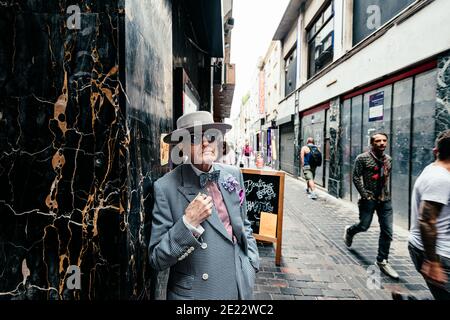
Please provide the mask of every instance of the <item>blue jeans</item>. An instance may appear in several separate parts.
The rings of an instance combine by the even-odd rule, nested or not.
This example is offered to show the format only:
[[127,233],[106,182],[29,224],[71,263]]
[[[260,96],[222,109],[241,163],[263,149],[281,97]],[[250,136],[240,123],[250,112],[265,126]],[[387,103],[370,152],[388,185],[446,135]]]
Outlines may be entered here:
[[380,233],[378,249],[377,261],[380,262],[385,259],[388,259],[391,244],[393,237],[393,214],[391,201],[378,201],[374,200],[360,199],[358,203],[359,211],[359,223],[355,224],[348,229],[348,234],[353,237],[355,235],[360,232],[364,232],[368,230],[372,221],[375,210],[377,213],[381,232]]

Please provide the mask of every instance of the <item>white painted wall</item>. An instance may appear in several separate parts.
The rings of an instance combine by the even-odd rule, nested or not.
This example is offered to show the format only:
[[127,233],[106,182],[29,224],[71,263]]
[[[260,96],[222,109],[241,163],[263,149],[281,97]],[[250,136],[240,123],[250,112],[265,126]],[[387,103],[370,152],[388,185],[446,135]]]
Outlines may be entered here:
[[308,49],[307,34],[305,30],[306,27],[305,12],[300,14],[299,21],[299,29],[303,31],[298,38],[300,44],[299,47],[300,47],[299,51],[300,53],[297,58],[298,70],[297,79],[299,80],[297,83],[297,88],[307,81],[308,59]]
[[343,2],[343,32],[342,37],[343,37],[342,41],[343,51],[342,53],[344,53],[350,50],[351,50],[352,46],[353,34],[353,6],[354,0],[339,0]]
[[281,43],[278,41],[273,41],[270,46],[266,54],[264,61],[265,89],[265,111],[269,118],[272,119],[274,110],[276,110],[279,102],[281,98],[280,93],[280,84],[281,62],[280,64],[281,56]]
[[304,26],[306,28],[325,1],[328,1],[326,0],[311,0],[306,3],[304,19],[305,19]]
[[295,110],[295,99],[296,93],[292,93],[289,97],[281,102],[278,108],[278,114],[277,118],[278,120],[290,115],[294,114]]
[[344,36],[344,0],[334,0],[334,11],[335,9],[334,18],[334,44],[333,61],[337,60],[340,57],[345,53],[344,48],[343,36]]
[[[388,74],[404,68],[442,52],[450,49],[450,23],[448,17],[450,10],[450,0],[436,0],[400,24],[392,28],[385,34],[349,59],[303,89],[300,94],[300,111],[313,106]],[[327,85],[335,79],[336,83],[327,88]]]
[[252,82],[250,92],[249,90],[250,96],[248,103],[248,116],[250,120],[250,129],[252,132],[252,127],[253,123],[257,122],[262,116],[259,112],[259,71],[256,67],[255,69],[252,78]]
[[232,11],[233,4],[233,0],[223,0],[222,3],[222,13],[224,17],[231,9]]
[[297,39],[297,21],[298,19],[297,18],[293,24],[292,23],[291,29],[285,38],[283,42],[283,58],[287,58],[286,57],[295,44]]

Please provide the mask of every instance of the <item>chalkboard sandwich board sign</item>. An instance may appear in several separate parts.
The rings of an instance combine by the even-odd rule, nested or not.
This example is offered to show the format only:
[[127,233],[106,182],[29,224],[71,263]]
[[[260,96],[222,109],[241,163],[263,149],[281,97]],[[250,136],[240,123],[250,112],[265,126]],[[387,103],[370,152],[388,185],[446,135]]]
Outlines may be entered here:
[[276,243],[276,265],[280,265],[281,257],[282,228],[283,212],[284,187],[285,173],[280,171],[249,169],[241,169],[244,180],[244,186],[246,194],[247,208],[247,214],[253,230],[253,234],[256,240]]

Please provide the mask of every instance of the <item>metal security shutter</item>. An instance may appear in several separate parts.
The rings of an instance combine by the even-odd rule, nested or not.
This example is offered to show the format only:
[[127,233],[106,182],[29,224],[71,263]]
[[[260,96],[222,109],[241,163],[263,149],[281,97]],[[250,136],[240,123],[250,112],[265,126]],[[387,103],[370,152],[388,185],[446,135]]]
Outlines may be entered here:
[[280,169],[285,171],[291,174],[294,174],[294,160],[295,156],[294,139],[294,128],[292,124],[288,124],[280,127]]

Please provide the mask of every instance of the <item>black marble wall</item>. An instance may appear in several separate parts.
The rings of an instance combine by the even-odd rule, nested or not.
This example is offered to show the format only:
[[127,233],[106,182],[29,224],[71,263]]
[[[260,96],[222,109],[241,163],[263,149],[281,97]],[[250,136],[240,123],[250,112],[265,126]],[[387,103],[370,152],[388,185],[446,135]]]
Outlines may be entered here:
[[[0,169],[0,299],[148,299],[151,284],[147,261],[148,224],[151,208],[151,185],[166,169],[159,160],[159,133],[169,131],[172,121],[172,95],[171,8],[169,0],[139,1],[135,0],[23,1],[6,0],[0,3]],[[66,13],[68,6],[76,4],[80,9],[80,29],[70,29],[71,15]],[[80,288],[76,284],[77,268],[80,272]]]
[[[128,143],[125,126],[124,107],[120,102],[118,33],[123,9],[117,1],[30,1],[4,1],[0,3],[0,110],[0,292],[0,299],[105,299],[128,297],[130,293],[127,276],[128,254],[128,224],[122,197],[126,172],[124,155]],[[80,30],[68,29],[66,8],[75,3],[80,7]],[[66,284],[72,273],[66,273],[71,265],[80,268],[80,286],[70,290]]]
[[[160,139],[161,133],[168,133],[172,128],[172,23],[171,0],[154,0],[150,1],[132,0],[127,0],[125,6],[126,10],[125,21],[126,74],[127,124],[129,131],[128,184],[127,193],[129,197],[129,217],[128,222],[131,241],[130,252],[132,259],[130,266],[133,279],[137,279],[135,286],[135,293],[138,297],[151,298],[163,296],[161,289],[164,285],[164,281],[156,282],[156,273],[151,272],[148,265],[147,247],[150,234],[151,213],[153,206],[153,182],[169,170],[168,164],[161,163],[160,152]],[[160,289],[155,290],[154,285]]]
[[438,66],[437,64],[438,72],[436,98],[436,128],[437,134],[445,130],[450,128],[450,50],[438,57]]

